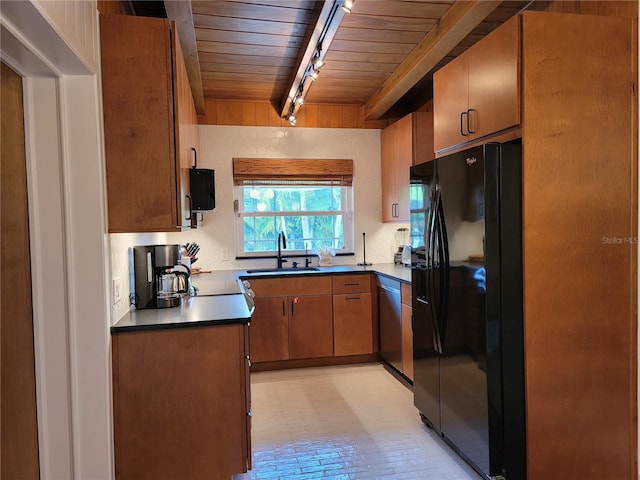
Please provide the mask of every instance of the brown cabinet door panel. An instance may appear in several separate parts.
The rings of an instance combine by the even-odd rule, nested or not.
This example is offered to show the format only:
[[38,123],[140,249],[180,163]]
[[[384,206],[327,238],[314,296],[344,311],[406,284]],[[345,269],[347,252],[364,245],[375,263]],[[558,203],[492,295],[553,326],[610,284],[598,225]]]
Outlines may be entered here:
[[255,297],[255,310],[251,322],[251,362],[257,362],[283,360],[289,359],[289,326],[286,302],[286,297]]
[[461,114],[468,110],[468,70],[467,51],[443,67],[434,74],[433,79],[434,95],[433,99],[434,109],[434,147],[436,151],[467,141],[466,132],[466,125],[460,126]]
[[247,415],[243,376],[245,368],[243,324],[211,327],[170,329],[116,334],[113,339],[114,377],[114,426],[116,478],[158,479],[163,478],[229,478],[234,474],[246,471],[247,463],[245,441]]
[[179,231],[190,227],[188,194],[189,190],[188,171],[191,156],[190,149],[198,144],[197,116],[191,106],[193,102],[174,24],[165,19],[120,15],[100,15],[102,83],[109,232],[152,232]]
[[469,109],[474,110],[468,114],[472,132],[471,138],[480,138],[516,125],[520,124],[520,116],[519,37],[519,17],[512,18],[477,44],[473,51],[473,55],[469,55]]
[[408,222],[410,217],[409,194],[409,168],[413,165],[433,158],[433,120],[431,112],[414,112],[398,120],[384,129],[381,134],[381,166],[382,222]]
[[336,356],[366,354],[373,353],[373,333],[372,302],[370,293],[359,293],[357,294],[342,294],[333,296],[334,322],[334,351]]
[[332,304],[331,295],[320,295],[316,296],[297,296],[288,298],[288,306],[290,310],[289,319],[290,359],[322,357],[328,357],[333,356],[333,337]]

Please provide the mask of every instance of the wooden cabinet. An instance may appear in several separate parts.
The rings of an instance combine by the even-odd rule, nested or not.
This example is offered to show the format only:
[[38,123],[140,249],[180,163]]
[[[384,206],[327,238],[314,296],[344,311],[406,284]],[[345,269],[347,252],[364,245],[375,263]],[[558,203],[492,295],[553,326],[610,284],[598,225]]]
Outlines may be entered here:
[[252,320],[252,342],[251,349],[253,362],[262,362],[306,358],[333,356],[333,337],[331,287],[331,276],[310,276],[302,277],[263,279],[251,279],[251,288],[256,293],[255,304],[256,308]]
[[372,310],[371,279],[370,274],[357,274],[353,275],[337,275],[332,277],[333,291],[333,308],[334,352],[336,356],[348,355],[369,354],[374,352],[373,335]]
[[116,479],[198,478],[227,479],[250,468],[250,389],[248,365],[248,327],[244,325],[226,325],[222,326],[179,328],[118,333],[112,336],[114,436]]
[[117,15],[100,15],[102,81],[109,232],[146,232],[179,231],[190,227],[192,219],[189,197],[189,169],[192,165],[193,148],[198,148],[198,131],[196,114],[174,22],[164,19]]
[[383,222],[409,222],[409,169],[411,165],[424,162],[434,158],[433,138],[433,117],[431,112],[415,112],[404,117],[382,130],[381,135],[381,174],[382,196],[382,216]]
[[487,136],[520,124],[520,17],[516,16],[509,20],[434,74],[434,146],[436,152],[442,152],[452,148]]
[[325,357],[333,356],[333,332],[331,295],[302,295],[300,296],[288,297],[289,317],[289,359],[295,359]]
[[401,283],[401,309],[402,331],[402,370],[406,377],[413,381],[413,343],[412,320],[412,288],[411,284]]
[[556,478],[637,478],[637,246],[638,223],[637,156],[638,122],[637,20],[604,16],[559,14],[526,11],[522,16],[522,65],[523,221],[524,323],[526,382],[527,479],[546,478],[551,470]]
[[[286,307],[287,297],[262,297],[256,296],[255,300],[255,310],[252,316],[251,325],[251,331],[252,339],[251,352],[252,362],[287,360],[289,357],[289,320]],[[251,281],[253,289],[256,282]]]

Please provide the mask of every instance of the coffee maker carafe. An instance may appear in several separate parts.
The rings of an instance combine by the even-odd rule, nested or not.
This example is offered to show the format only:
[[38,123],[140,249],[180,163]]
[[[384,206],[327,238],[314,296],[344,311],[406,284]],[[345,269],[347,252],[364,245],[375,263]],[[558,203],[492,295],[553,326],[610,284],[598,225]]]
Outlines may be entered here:
[[135,285],[135,305],[137,309],[163,308],[172,307],[180,305],[182,296],[187,290],[185,286],[188,282],[188,273],[176,269],[180,259],[180,245],[154,245],[152,246],[133,246],[133,253]]

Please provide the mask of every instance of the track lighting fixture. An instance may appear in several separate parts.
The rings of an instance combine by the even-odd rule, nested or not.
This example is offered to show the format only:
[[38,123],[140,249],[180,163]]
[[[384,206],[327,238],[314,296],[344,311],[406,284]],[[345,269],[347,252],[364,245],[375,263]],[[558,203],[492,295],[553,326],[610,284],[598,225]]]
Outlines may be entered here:
[[316,51],[316,52],[312,61],[312,66],[313,66],[315,70],[319,70],[324,64],[324,62],[321,57],[321,49],[320,45]]
[[292,126],[296,124],[296,112],[303,105],[305,97],[314,81],[318,79],[318,74],[324,63],[324,57],[342,19],[346,13],[350,13],[353,6],[354,0],[324,0],[324,4],[319,15],[310,39],[284,101],[280,116],[289,121]]

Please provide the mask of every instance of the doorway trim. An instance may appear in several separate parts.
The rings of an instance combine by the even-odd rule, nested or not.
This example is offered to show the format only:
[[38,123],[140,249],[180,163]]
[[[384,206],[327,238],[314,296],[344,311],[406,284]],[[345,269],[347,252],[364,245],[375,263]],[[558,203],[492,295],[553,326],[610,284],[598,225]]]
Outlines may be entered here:
[[[29,212],[39,453],[41,478],[70,478],[105,479],[114,478],[110,369],[110,335],[109,243],[106,227],[103,132],[99,73],[70,45],[59,27],[36,1],[3,2],[0,6],[0,58],[23,77],[25,116],[25,135]],[[60,2],[60,9],[86,9],[74,16],[66,12],[83,31],[94,28],[88,37],[98,49],[98,14],[95,1],[87,2]]]

